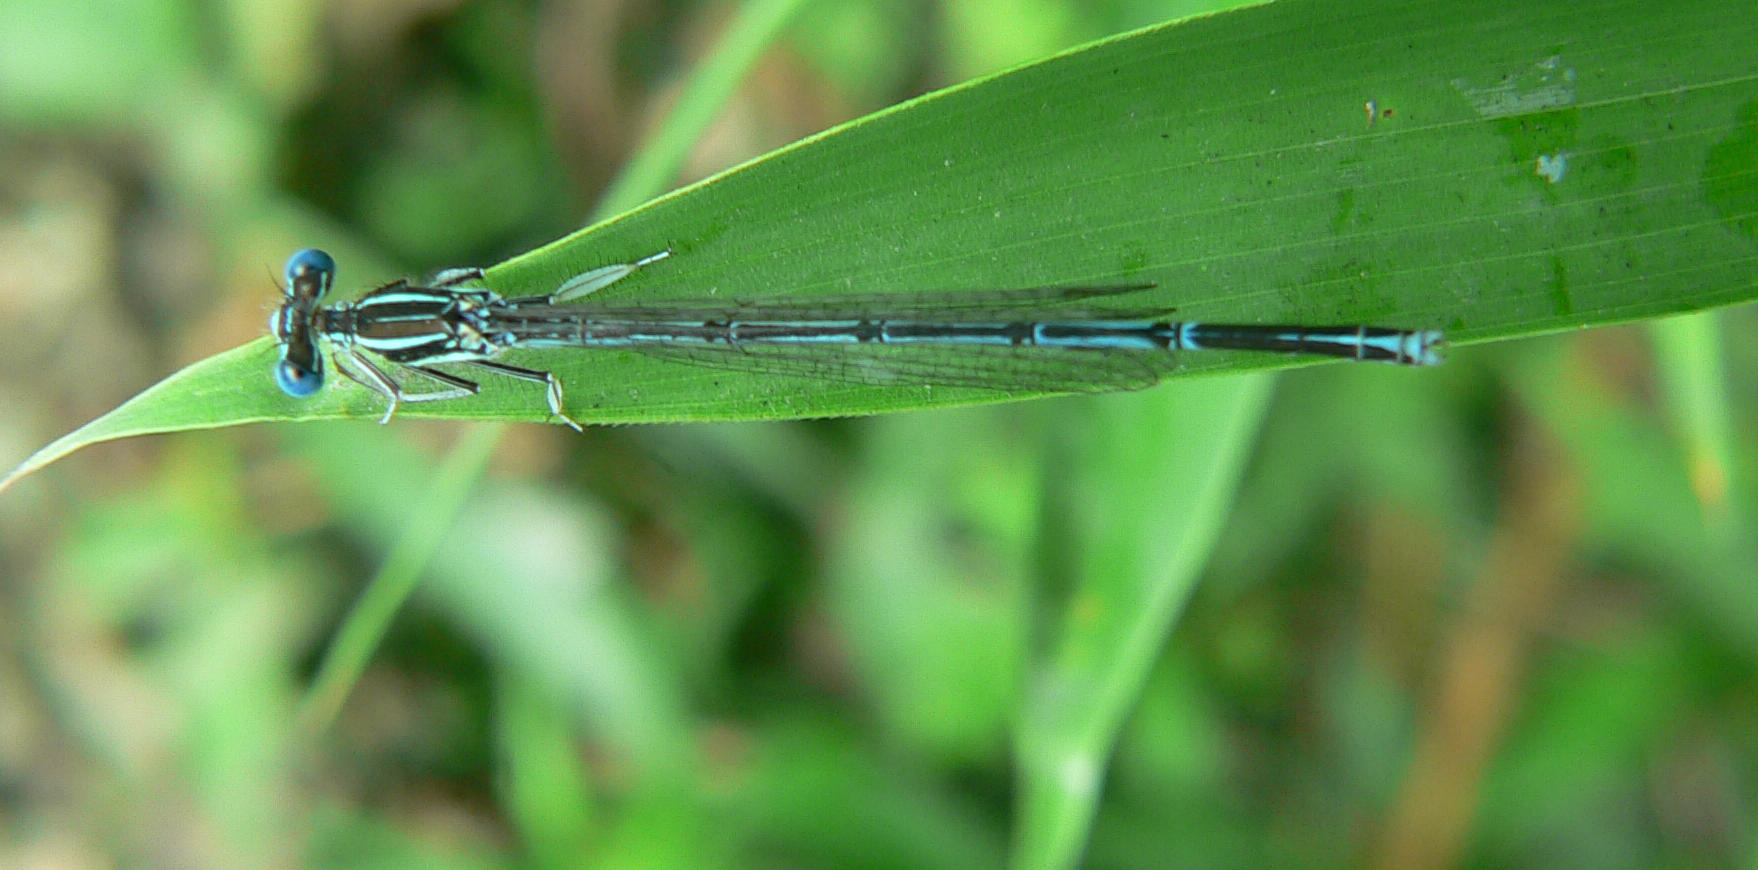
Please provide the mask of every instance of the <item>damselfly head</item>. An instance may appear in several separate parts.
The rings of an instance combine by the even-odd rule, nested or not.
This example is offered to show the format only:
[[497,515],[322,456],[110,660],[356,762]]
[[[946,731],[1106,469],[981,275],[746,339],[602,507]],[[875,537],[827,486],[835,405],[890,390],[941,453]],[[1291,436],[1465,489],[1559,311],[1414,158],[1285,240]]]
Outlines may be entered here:
[[324,251],[309,248],[297,251],[288,260],[285,269],[285,301],[269,322],[280,348],[280,359],[275,368],[275,378],[280,388],[290,396],[302,398],[315,394],[323,386],[324,378],[322,358],[318,349],[312,321],[318,303],[330,288],[336,269],[335,261]]

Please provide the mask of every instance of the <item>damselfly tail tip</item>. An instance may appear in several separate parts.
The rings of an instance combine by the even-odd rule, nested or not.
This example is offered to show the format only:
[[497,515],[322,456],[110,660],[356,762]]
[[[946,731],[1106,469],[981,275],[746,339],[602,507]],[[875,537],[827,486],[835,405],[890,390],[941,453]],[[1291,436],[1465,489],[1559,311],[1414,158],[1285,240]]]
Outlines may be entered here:
[[1439,352],[1447,346],[1444,332],[1440,330],[1421,330],[1406,333],[1401,350],[1402,360],[1411,365],[1424,366],[1438,365],[1445,359]]

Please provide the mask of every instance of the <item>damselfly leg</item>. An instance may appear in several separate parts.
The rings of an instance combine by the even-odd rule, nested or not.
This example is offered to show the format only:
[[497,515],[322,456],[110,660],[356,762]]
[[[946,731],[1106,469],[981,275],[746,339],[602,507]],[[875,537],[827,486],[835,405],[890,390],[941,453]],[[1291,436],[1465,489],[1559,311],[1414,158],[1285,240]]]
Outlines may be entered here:
[[[461,398],[477,394],[480,389],[479,384],[443,371],[423,366],[399,364],[400,368],[448,385],[449,389],[418,393],[409,393],[404,390],[402,383],[393,378],[367,358],[349,349],[337,349],[334,354],[336,369],[346,377],[382,396],[387,400],[387,407],[380,424],[388,424],[400,404],[425,402]],[[348,362],[360,368],[360,375],[348,367]]]
[[[337,370],[350,379],[385,398],[388,404],[380,424],[389,423],[400,404],[456,399],[479,394],[480,383],[429,366],[398,364],[398,369],[445,384],[448,389],[417,393],[408,392],[403,384],[365,357],[351,351],[337,351],[335,361]],[[559,379],[551,373],[488,360],[467,360],[460,363],[478,367],[493,373],[545,386],[546,401],[552,414],[571,428],[583,433],[583,426],[564,411],[563,389]],[[356,374],[348,365],[359,366],[362,374]]]
[[582,425],[565,413],[563,391],[560,380],[551,372],[515,366],[496,361],[484,360],[475,360],[468,363],[509,377],[545,385],[546,398],[551,414],[578,432],[584,433]]
[[632,263],[616,264],[597,268],[583,272],[566,281],[554,292],[543,298],[552,303],[571,301],[594,293],[619,281],[647,266],[665,259],[672,255],[671,249],[666,249],[638,260]]

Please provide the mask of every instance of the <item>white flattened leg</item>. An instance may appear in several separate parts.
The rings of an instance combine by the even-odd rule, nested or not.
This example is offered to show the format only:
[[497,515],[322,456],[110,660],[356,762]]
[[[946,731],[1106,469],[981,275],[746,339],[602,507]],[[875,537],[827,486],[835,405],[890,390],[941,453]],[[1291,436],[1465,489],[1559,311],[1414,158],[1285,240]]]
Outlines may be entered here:
[[546,392],[545,397],[551,414],[578,432],[584,433],[583,426],[565,413],[563,391],[561,382],[553,373],[520,367],[496,361],[482,360],[472,360],[470,364],[507,376],[544,385]]
[[555,377],[553,373],[545,372],[547,381],[546,396],[551,413],[579,433],[584,434],[582,425],[566,414],[563,410],[564,405],[561,381]]
[[470,284],[480,284],[484,277],[484,270],[478,267],[456,267],[442,270],[435,274],[431,282],[431,286],[441,288],[447,288]]
[[646,266],[667,258],[671,255],[671,250],[667,249],[633,262],[605,266],[583,272],[564,282],[548,299],[552,302],[560,302],[588,295],[617,282]]

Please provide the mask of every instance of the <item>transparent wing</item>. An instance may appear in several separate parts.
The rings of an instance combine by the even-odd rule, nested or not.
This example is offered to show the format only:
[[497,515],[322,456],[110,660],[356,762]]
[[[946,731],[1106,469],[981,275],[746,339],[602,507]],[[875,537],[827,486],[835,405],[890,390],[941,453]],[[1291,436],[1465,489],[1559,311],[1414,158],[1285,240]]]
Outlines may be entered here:
[[[589,296],[585,301],[552,305],[516,299],[512,303],[521,310],[552,308],[558,311],[631,320],[727,320],[825,320],[871,318],[935,321],[964,320],[1123,319],[1156,317],[1170,313],[1171,307],[1137,301],[1129,308],[1093,306],[1108,299],[1128,303],[1128,297],[1155,288],[1154,284],[1053,286],[989,291],[855,294],[809,297],[769,297],[677,300],[599,301]],[[1089,307],[1071,308],[1081,302]]]
[[1001,391],[1091,392],[1140,389],[1157,384],[1161,374],[1178,368],[1175,354],[1160,352],[1093,351],[990,346],[802,345],[752,345],[730,346],[723,345],[645,345],[629,348],[650,357],[717,369],[882,386],[927,385],[970,387]]

